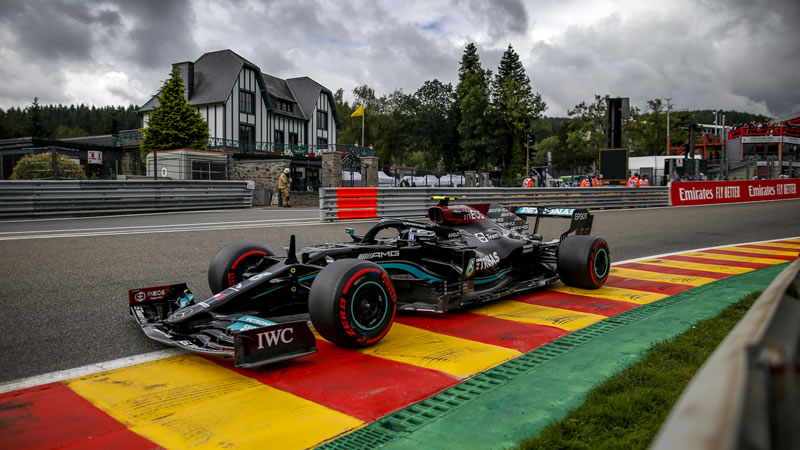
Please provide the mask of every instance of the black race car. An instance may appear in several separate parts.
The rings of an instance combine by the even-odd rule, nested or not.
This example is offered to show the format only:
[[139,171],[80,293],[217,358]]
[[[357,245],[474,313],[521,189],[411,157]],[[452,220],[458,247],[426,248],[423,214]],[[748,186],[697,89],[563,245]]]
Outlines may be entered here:
[[[450,205],[451,198],[439,198],[439,204],[428,209],[429,222],[401,219],[382,219],[362,236],[347,228],[353,242],[295,248],[295,237],[291,235],[287,256],[277,256],[259,244],[236,242],[221,249],[209,264],[208,279],[213,296],[199,302],[184,283],[129,290],[130,311],[149,338],[198,353],[233,357],[237,367],[254,367],[316,352],[315,337],[305,320],[284,322],[274,318],[308,312],[315,330],[324,338],[343,347],[365,348],[381,340],[391,327],[397,310],[443,312],[468,307],[553,283],[559,279],[569,286],[592,289],[603,285],[610,270],[609,247],[604,239],[590,236],[593,217],[586,209],[554,208],[531,206],[504,207],[496,204]],[[547,242],[537,232],[541,217],[570,217],[570,228],[557,239]],[[529,229],[528,218],[536,217],[532,233]]]

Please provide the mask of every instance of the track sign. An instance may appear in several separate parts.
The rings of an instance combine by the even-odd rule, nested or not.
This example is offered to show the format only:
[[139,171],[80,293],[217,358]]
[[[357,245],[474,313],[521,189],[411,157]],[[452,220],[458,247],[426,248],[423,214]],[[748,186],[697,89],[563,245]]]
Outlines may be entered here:
[[102,152],[100,151],[88,151],[88,163],[91,164],[102,164]]

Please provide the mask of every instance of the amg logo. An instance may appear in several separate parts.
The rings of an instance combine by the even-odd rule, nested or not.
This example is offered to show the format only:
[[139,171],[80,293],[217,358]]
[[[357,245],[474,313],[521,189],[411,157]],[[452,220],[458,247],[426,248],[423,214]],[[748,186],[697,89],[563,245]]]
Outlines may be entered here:
[[293,328],[285,328],[283,329],[275,330],[259,333],[257,334],[258,338],[258,349],[264,349],[265,343],[268,348],[282,343],[287,345],[293,341]]
[[358,255],[358,259],[368,260],[375,259],[379,259],[389,257],[398,257],[400,254],[399,250],[389,250],[391,251],[381,252],[363,253]]

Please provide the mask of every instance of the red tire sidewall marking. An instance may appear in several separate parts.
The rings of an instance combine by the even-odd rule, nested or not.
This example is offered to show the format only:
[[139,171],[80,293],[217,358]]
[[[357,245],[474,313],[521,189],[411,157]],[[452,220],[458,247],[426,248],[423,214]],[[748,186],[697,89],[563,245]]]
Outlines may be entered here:
[[226,280],[229,287],[236,285],[237,281],[235,277],[235,269],[238,264],[244,259],[250,256],[255,255],[267,256],[269,253],[259,250],[253,250],[255,251],[250,251],[243,254],[236,259],[226,274]]
[[359,271],[350,278],[342,291],[342,295],[337,305],[338,312],[337,315],[343,328],[345,333],[349,336],[356,337],[359,342],[364,342],[368,344],[374,343],[383,338],[390,328],[389,326],[377,337],[367,340],[362,340],[351,327],[347,312],[348,299],[346,297],[350,289],[356,281],[364,275],[375,274],[379,276],[383,285],[391,299],[392,305],[391,318],[389,323],[392,324],[396,313],[396,293],[390,280],[385,272],[376,268],[368,268]]
[[602,248],[608,257],[608,250],[605,242],[601,240],[595,243],[590,254],[589,265],[589,270],[593,281],[596,287],[601,287],[610,272],[607,266],[605,275],[599,281],[596,276],[595,265],[595,259],[597,255],[598,250]]

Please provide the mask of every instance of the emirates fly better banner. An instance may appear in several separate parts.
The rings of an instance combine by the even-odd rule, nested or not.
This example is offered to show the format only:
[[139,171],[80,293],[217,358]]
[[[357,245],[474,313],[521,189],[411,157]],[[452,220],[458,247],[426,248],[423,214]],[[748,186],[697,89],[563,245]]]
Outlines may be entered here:
[[679,182],[673,182],[669,184],[670,196],[670,205],[675,206],[714,204],[800,198],[800,179],[793,179],[753,180],[731,181]]

